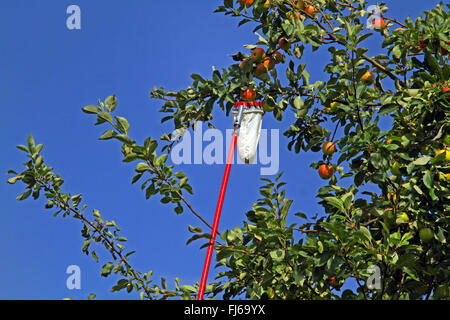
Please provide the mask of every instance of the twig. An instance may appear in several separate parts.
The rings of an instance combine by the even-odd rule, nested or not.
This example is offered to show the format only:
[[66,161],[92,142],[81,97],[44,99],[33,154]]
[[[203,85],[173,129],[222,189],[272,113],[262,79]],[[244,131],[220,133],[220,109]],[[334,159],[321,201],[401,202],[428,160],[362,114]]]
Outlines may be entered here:
[[[79,212],[66,203],[65,201],[58,196],[54,198],[59,202],[58,206],[62,209],[73,213],[75,217],[79,219],[90,226],[106,243],[111,249],[113,254],[117,255],[124,264],[128,267],[128,271],[131,275],[138,283],[143,281],[137,276],[134,270],[122,254],[114,245],[109,238],[104,235],[99,229],[80,212]],[[38,178],[37,180],[40,184],[44,186],[44,189],[48,190],[52,190],[51,186],[50,186],[44,181]],[[151,298],[150,293],[145,285],[140,285],[149,298]]]
[[[188,201],[187,201],[179,190],[174,191],[179,197],[186,205],[194,215],[198,218],[211,229],[212,229],[212,227],[201,215],[196,212]],[[147,163],[152,169],[159,177],[161,179],[165,181],[170,187],[173,191],[175,189],[174,187],[163,174],[159,171],[157,169],[149,160],[146,160]]]

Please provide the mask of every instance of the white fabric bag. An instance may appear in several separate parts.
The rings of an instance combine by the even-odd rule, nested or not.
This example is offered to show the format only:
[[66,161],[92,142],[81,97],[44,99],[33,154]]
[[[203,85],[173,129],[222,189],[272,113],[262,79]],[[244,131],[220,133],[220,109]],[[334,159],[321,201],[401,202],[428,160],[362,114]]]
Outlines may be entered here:
[[233,116],[233,121],[235,124],[239,111],[239,106],[243,106],[242,118],[237,141],[237,148],[240,159],[247,164],[253,163],[256,155],[262,124],[262,117],[264,113],[261,102],[257,101],[240,101],[235,104],[232,114]]

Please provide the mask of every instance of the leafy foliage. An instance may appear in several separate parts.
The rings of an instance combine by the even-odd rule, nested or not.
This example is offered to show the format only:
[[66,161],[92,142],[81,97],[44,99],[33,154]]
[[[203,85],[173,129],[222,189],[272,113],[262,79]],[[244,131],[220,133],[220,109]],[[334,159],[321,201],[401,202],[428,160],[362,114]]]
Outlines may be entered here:
[[[311,1],[255,0],[251,6],[244,7],[231,0],[225,0],[216,11],[240,19],[239,25],[254,23],[258,41],[246,49],[263,47],[268,57],[282,50],[286,55],[278,65],[266,73],[254,73],[254,63],[239,63],[250,58],[248,51],[232,54],[233,63],[226,69],[214,70],[210,80],[192,73],[192,86],[176,92],[154,87],[151,97],[163,100],[160,112],[168,114],[161,121],[172,121],[174,129],[183,131],[195,127],[199,120],[213,126],[215,104],[228,113],[243,90],[253,88],[259,98],[273,106],[272,115],[281,122],[290,112],[295,118],[284,133],[290,151],[297,153],[309,151],[318,152],[318,161],[309,165],[316,170],[322,164],[331,164],[337,173],[316,193],[325,214],[313,218],[303,213],[291,213],[293,200],[285,198],[285,184],[279,174],[274,180],[264,179],[260,191],[260,197],[247,213],[242,225],[220,233],[221,241],[216,241],[217,265],[221,270],[216,282],[209,284],[206,291],[210,299],[222,292],[225,299],[244,296],[254,299],[448,299],[450,280],[448,249],[450,209],[449,175],[450,73],[448,62],[450,25],[449,13],[442,3],[414,20],[407,18],[403,23],[385,15],[389,8],[380,4],[380,13],[387,26],[372,32],[366,29],[365,22],[370,14],[365,0],[317,0]],[[121,278],[112,290],[141,291],[141,298],[169,297],[194,298],[199,285],[181,285],[175,280],[175,290],[168,290],[165,279],[150,288],[150,273],[144,274],[133,269],[121,243],[125,241],[114,221],[103,221],[98,211],[93,211],[93,221],[85,217],[80,196],[61,193],[62,179],[43,163],[41,148],[30,135],[27,146],[17,146],[32,159],[25,164],[27,170],[10,178],[8,183],[24,182],[27,190],[16,199],[38,198],[40,190],[46,190],[47,208],[56,207],[63,216],[71,215],[83,223],[84,252],[95,257],[95,251],[89,251],[92,243],[101,243],[116,262],[108,262],[101,268],[101,275],[119,274]],[[112,115],[119,103],[114,95],[102,102],[82,108],[85,113],[98,116],[96,125],[105,124],[111,127],[101,135],[100,140],[117,140],[122,144],[123,162],[136,162],[134,183],[146,178],[141,187],[147,198],[159,195],[163,204],[172,204],[176,213],[191,212],[204,224],[211,227],[191,206],[185,192],[194,194],[184,172],[176,172],[165,162],[176,139],[164,133],[159,142],[148,137],[141,146],[129,136],[130,124],[125,118]],[[307,66],[300,60],[308,45],[313,51],[327,49],[330,57],[324,68],[327,80],[313,82]],[[370,56],[363,42],[376,33],[381,39],[381,47],[386,52]],[[199,227],[188,226],[192,236],[186,244],[211,237]],[[381,272],[380,288],[366,286],[375,265]],[[322,143],[332,140],[338,147],[338,152],[327,155],[320,154]],[[346,281],[354,281],[356,290],[341,289]],[[280,37],[288,40],[290,48],[280,49]],[[390,123],[389,129],[381,131],[381,121]],[[373,82],[362,77],[369,72],[375,76]],[[313,6],[314,10],[306,10],[306,5]],[[161,143],[160,155],[156,150]]]

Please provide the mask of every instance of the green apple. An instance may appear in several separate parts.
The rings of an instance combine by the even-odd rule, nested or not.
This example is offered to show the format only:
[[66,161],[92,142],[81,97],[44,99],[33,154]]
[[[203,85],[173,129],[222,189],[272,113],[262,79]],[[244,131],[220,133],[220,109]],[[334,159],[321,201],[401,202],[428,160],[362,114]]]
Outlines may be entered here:
[[422,242],[425,243],[429,243],[434,237],[433,231],[430,228],[426,227],[428,228],[423,228],[419,230],[419,236]]
[[402,174],[400,170],[400,164],[396,161],[395,161],[392,166],[391,169],[392,174],[396,176],[402,176]]

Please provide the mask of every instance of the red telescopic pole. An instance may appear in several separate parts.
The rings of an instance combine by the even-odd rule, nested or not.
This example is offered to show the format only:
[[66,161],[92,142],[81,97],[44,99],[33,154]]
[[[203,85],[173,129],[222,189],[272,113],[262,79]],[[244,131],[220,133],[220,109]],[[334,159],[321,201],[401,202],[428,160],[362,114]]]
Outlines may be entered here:
[[198,295],[197,300],[203,300],[203,297],[207,280],[212,254],[216,236],[221,213],[223,203],[228,180],[229,176],[235,148],[238,135],[236,131],[233,134],[228,156],[226,164],[225,171],[221,187],[218,201],[215,214],[212,230],[204,266]]
[[[242,118],[244,106],[255,105],[255,102],[247,102],[237,102],[234,107],[237,108],[237,112],[233,125],[234,129],[231,142],[226,164],[224,176],[223,178],[216,210],[208,248],[199,289],[197,300],[203,300],[211,259],[218,227],[225,194],[231,167],[234,155],[234,152],[236,145]],[[260,106],[260,102],[256,104]]]

